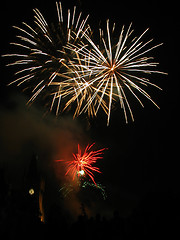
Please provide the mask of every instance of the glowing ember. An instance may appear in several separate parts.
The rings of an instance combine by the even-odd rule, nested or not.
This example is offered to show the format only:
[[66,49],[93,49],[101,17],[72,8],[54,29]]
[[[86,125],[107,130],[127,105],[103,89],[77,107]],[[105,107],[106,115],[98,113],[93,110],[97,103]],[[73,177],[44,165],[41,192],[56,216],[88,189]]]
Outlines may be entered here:
[[82,177],[85,173],[84,170],[80,170],[78,174],[80,174]]
[[100,173],[101,173],[98,167],[91,166],[99,159],[103,159],[102,154],[105,149],[106,148],[95,151],[90,151],[92,147],[93,147],[95,143],[91,144],[93,145],[87,145],[87,147],[85,149],[83,154],[82,151],[78,143],[78,152],[77,154],[73,154],[73,160],[68,161],[64,160],[57,160],[57,162],[64,161],[67,165],[68,168],[65,175],[71,174],[74,181],[75,177],[75,176],[80,177],[87,175],[89,176],[96,186],[96,184],[94,178],[93,170],[94,171]]

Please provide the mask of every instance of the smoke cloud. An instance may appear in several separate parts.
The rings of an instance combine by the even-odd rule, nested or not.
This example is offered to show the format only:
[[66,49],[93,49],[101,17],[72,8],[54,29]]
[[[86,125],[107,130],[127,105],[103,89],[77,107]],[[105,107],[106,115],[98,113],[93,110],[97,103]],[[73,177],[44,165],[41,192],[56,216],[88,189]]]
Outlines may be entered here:
[[73,120],[72,117],[64,117],[57,119],[53,116],[47,116],[43,117],[43,112],[32,105],[30,108],[26,106],[26,100],[23,96],[19,95],[14,95],[11,99],[11,107],[7,108],[0,108],[0,132],[1,130],[0,139],[0,145],[1,155],[0,164],[6,166],[10,168],[15,165],[20,165],[24,167],[29,164],[29,158],[31,158],[33,153],[39,156],[39,167],[45,167],[46,164],[51,164],[53,160],[59,159],[65,159],[69,157],[77,148],[78,143],[82,144],[88,141],[87,136],[85,136],[83,132],[83,128],[77,120]]
[[[38,171],[47,178],[48,178],[58,186],[62,186],[66,180],[65,173],[66,169],[63,165],[54,161],[60,159],[67,160],[72,158],[72,153],[77,151],[78,143],[83,146],[88,143],[88,138],[84,133],[83,128],[77,120],[73,120],[71,116],[61,117],[57,119],[49,114],[48,116],[43,117],[43,111],[34,106],[28,107],[26,105],[27,100],[23,95],[12,95],[7,108],[1,106],[0,113],[0,150],[1,154],[0,161],[0,168],[3,168],[8,182],[12,184],[16,187],[20,187],[23,183],[23,179],[26,177],[33,155],[38,156]],[[71,203],[76,206],[79,204],[75,195]]]

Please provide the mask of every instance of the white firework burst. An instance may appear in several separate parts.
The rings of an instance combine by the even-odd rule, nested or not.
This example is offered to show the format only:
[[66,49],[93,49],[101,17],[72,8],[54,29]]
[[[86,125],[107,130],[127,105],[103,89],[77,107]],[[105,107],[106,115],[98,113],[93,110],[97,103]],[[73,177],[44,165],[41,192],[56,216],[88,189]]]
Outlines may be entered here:
[[[133,37],[132,23],[125,31],[125,26],[123,26],[118,37],[114,37],[115,23],[111,30],[108,19],[105,30],[99,29],[99,38],[93,36],[91,29],[87,22],[89,15],[84,19],[82,19],[82,13],[77,15],[75,6],[72,12],[68,9],[67,14],[64,16],[62,9],[61,2],[56,2],[58,20],[56,24],[48,24],[44,17],[38,9],[34,9],[34,27],[24,22],[22,23],[23,27],[14,26],[20,33],[17,37],[19,41],[10,43],[16,47],[16,52],[2,55],[14,59],[7,66],[16,66],[18,69],[15,74],[17,78],[9,84],[23,85],[25,89],[31,89],[31,96],[28,103],[32,103],[39,95],[45,99],[45,103],[51,111],[55,109],[56,115],[68,108],[75,106],[74,118],[84,112],[88,112],[89,116],[96,116],[101,107],[107,115],[107,126],[109,124],[113,102],[120,101],[120,104],[123,109],[126,122],[128,122],[128,110],[134,122],[133,115],[127,95],[127,89],[137,100],[143,106],[140,95],[144,95],[148,99],[157,107],[159,107],[153,100],[144,88],[150,85],[160,89],[156,84],[152,83],[148,75],[154,73],[167,74],[154,69],[158,64],[153,57],[149,56],[149,52],[162,44],[152,45],[153,38],[148,41],[143,41],[143,38],[148,29],[143,32],[139,37]],[[92,39],[99,39],[98,43]]]
[[[15,29],[19,31],[20,34],[16,36],[19,41],[10,43],[11,45],[15,46],[15,53],[11,53],[3,55],[5,57],[10,57],[12,62],[6,65],[9,66],[16,66],[19,70],[14,74],[18,77],[8,85],[17,84],[17,86],[23,85],[25,89],[30,88],[32,93],[28,103],[32,103],[40,94],[44,99],[51,97],[50,109],[51,111],[56,104],[56,114],[58,114],[61,100],[65,97],[70,95],[74,90],[74,83],[72,75],[72,70],[70,76],[66,74],[69,69],[67,64],[73,57],[72,52],[68,51],[65,47],[67,43],[74,43],[82,41],[85,32],[87,35],[91,28],[87,25],[88,15],[84,20],[82,17],[82,12],[76,15],[76,5],[72,12],[68,8],[67,14],[63,15],[61,2],[56,2],[57,12],[57,18],[58,20],[56,24],[48,24],[41,12],[37,9],[34,9],[34,25],[33,27],[22,21],[22,27],[13,26]],[[47,103],[49,106],[49,99]],[[55,80],[57,82],[53,84]]]
[[[139,37],[133,37],[132,23],[128,28],[126,32],[124,25],[122,28],[118,39],[116,43],[112,44],[113,40],[112,35],[115,29],[115,24],[114,24],[110,33],[109,20],[107,20],[106,27],[106,32],[99,28],[100,36],[100,40],[98,45],[93,41],[91,37],[86,34],[84,35],[88,42],[88,44],[84,44],[80,43],[75,45],[71,43],[68,44],[66,48],[75,52],[80,60],[80,64],[74,63],[74,67],[77,67],[78,74],[83,77],[89,75],[90,77],[86,85],[94,90],[94,92],[87,102],[82,111],[87,111],[94,101],[96,101],[95,108],[95,113],[96,115],[102,102],[106,102],[106,106],[104,109],[107,115],[107,126],[109,123],[112,105],[112,101],[117,101],[118,98],[123,109],[126,122],[128,122],[127,111],[128,108],[132,119],[134,121],[133,114],[125,92],[127,88],[132,94],[139,102],[143,106],[142,102],[136,93],[138,92],[143,95],[153,103],[157,108],[158,106],[144,89],[144,87],[150,85],[160,89],[162,89],[149,80],[145,75],[153,73],[167,74],[153,69],[159,64],[153,61],[153,57],[148,56],[148,52],[163,44],[161,43],[153,46],[149,46],[153,39],[146,42],[143,42],[142,38],[149,29],[145,30]],[[98,104],[97,101],[97,95],[98,97]]]

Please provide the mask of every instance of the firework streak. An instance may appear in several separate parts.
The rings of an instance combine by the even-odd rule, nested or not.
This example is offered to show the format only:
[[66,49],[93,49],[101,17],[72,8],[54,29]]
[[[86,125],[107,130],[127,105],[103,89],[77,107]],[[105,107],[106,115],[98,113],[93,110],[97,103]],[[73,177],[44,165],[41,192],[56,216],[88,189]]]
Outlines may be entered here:
[[[79,185],[82,189],[88,189],[90,188],[94,189],[99,190],[102,195],[104,201],[105,199],[106,201],[107,195],[105,189],[105,188],[102,184],[98,183],[95,184],[91,182],[83,181],[84,182],[80,182]],[[66,183],[59,189],[59,191],[65,199],[71,192],[75,192],[77,191],[72,184]]]
[[107,115],[107,124],[109,124],[111,110],[113,101],[117,101],[118,98],[123,109],[126,122],[128,122],[126,108],[128,108],[132,119],[134,121],[133,114],[125,92],[127,89],[138,100],[142,107],[144,107],[143,103],[137,95],[136,92],[143,95],[152,102],[155,106],[159,108],[157,104],[152,99],[150,96],[143,88],[149,85],[153,86],[161,90],[161,88],[151,82],[145,76],[152,73],[167,74],[153,69],[159,64],[153,61],[153,57],[146,56],[147,53],[161,45],[163,43],[153,46],[149,46],[153,39],[143,43],[142,38],[149,29],[145,30],[139,37],[132,37],[133,30],[131,29],[132,25],[131,23],[129,27],[125,33],[125,26],[122,27],[118,40],[113,44],[111,43],[115,40],[111,37],[115,30],[115,23],[110,34],[109,20],[107,20],[106,29],[105,33],[102,29],[99,29],[100,35],[99,39],[101,39],[97,45],[86,33],[84,36],[89,44],[78,44],[78,47],[70,43],[66,45],[68,49],[75,52],[78,56],[77,60],[81,63],[73,66],[83,78],[88,77],[88,87],[91,87],[94,91],[91,97],[86,104],[82,111],[89,109],[94,101],[95,113],[96,115],[103,102],[103,108]]
[[113,103],[119,101],[121,106],[124,111],[125,120],[128,122],[127,108],[134,122],[134,118],[126,92],[128,90],[143,107],[143,103],[140,99],[139,95],[143,95],[159,108],[144,88],[149,85],[162,89],[152,82],[146,77],[153,73],[164,74],[166,73],[154,69],[158,65],[149,54],[150,51],[158,47],[163,44],[152,45],[152,38],[148,41],[143,42],[143,38],[148,29],[146,30],[138,37],[133,36],[132,23],[126,30],[124,25],[116,37],[115,33],[115,24],[111,27],[108,19],[105,30],[101,28],[99,30],[99,37],[95,36],[87,22],[89,16],[82,18],[82,13],[76,14],[76,6],[72,12],[68,9],[67,14],[63,14],[61,2],[56,3],[57,11],[57,24],[48,24],[44,17],[38,9],[34,9],[34,27],[24,22],[22,23],[23,27],[13,27],[21,33],[17,37],[18,41],[10,44],[15,46],[16,52],[3,55],[14,60],[7,66],[18,66],[20,69],[14,74],[18,77],[9,84],[24,85],[24,89],[30,89],[31,96],[28,102],[30,104],[38,98],[44,99],[45,103],[50,111],[55,111],[56,115],[67,109],[74,110],[74,117],[86,112],[91,116],[96,116],[100,108],[107,114],[107,125],[109,124],[111,113]]
[[90,177],[90,178],[93,182],[96,185],[93,172],[96,172],[101,173],[98,167],[95,167],[91,165],[95,164],[98,159],[102,159],[103,158],[102,156],[104,149],[106,148],[95,151],[91,151],[91,149],[94,145],[96,143],[92,143],[94,144],[88,145],[85,149],[83,154],[82,151],[79,145],[78,146],[78,152],[77,154],[73,154],[73,160],[65,161],[67,160],[56,160],[56,162],[65,162],[65,163],[67,166],[67,170],[65,174],[66,175],[70,174],[71,175],[73,180],[75,180],[76,175],[78,178],[85,177],[86,175]]
[[83,34],[88,34],[89,28],[86,23],[89,16],[82,20],[82,13],[76,14],[76,7],[74,7],[72,14],[69,8],[65,19],[63,14],[61,2],[57,3],[56,2],[58,23],[49,25],[41,13],[38,9],[34,9],[34,27],[24,22],[22,23],[23,27],[12,26],[20,32],[20,34],[16,36],[19,42],[12,42],[11,45],[13,45],[18,53],[12,53],[3,55],[3,56],[12,58],[14,61],[6,65],[9,66],[18,66],[20,69],[15,74],[17,78],[8,85],[17,84],[17,86],[24,85],[26,90],[28,87],[32,93],[28,103],[32,103],[38,96],[46,100],[46,105],[48,105],[51,112],[56,105],[56,114],[58,114],[61,100],[64,98],[68,99],[73,95],[76,90],[76,83],[73,78],[73,73],[66,64],[73,58],[73,53],[63,47],[68,43],[74,43],[79,41],[83,38]]

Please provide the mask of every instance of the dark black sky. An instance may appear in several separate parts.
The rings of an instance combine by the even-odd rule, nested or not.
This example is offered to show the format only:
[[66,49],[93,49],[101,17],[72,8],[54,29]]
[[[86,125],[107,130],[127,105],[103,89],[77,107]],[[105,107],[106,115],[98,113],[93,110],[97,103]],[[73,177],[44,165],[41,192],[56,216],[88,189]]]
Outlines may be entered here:
[[[108,148],[105,158],[100,165],[103,173],[100,179],[107,188],[108,194],[110,195],[109,202],[104,204],[104,208],[110,209],[117,208],[127,213],[129,209],[137,203],[142,196],[149,192],[153,192],[177,194],[179,191],[178,148],[177,142],[179,125],[178,116],[178,86],[179,82],[176,72],[176,56],[177,48],[176,34],[179,24],[177,21],[177,8],[172,1],[168,2],[146,1],[117,1],[113,0],[109,1],[95,0],[87,1],[85,0],[73,1],[68,0],[62,1],[64,9],[68,7],[72,8],[75,4],[81,8],[84,14],[90,14],[89,22],[94,29],[98,25],[100,21],[104,22],[109,18],[120,27],[124,24],[129,25],[132,21],[135,32],[140,33],[149,27],[149,36],[154,38],[156,43],[164,42],[164,45],[154,51],[154,55],[160,63],[159,69],[162,71],[168,72],[168,76],[157,76],[157,85],[163,88],[162,92],[152,88],[148,91],[161,108],[160,110],[156,109],[152,104],[145,100],[145,108],[143,109],[136,103],[133,108],[135,119],[134,123],[125,124],[122,111],[118,107],[113,111],[109,128],[106,125],[106,119],[100,116],[96,120],[90,121],[90,125],[85,123],[84,119],[80,118],[78,124],[82,126],[80,131],[86,130],[82,135],[87,134],[90,141],[95,141],[100,145]],[[56,10],[55,1],[17,1],[3,1],[0,14],[1,18],[1,43],[0,54],[8,53],[9,47],[8,43],[15,39],[15,31],[10,27],[13,25],[19,25],[23,21],[31,24],[33,15],[32,9],[38,7],[47,19],[51,21],[51,13],[54,22],[56,19]],[[0,108],[3,119],[12,115],[12,123],[15,118],[17,108],[24,114],[24,106],[17,107],[17,99],[14,104],[14,96],[21,94],[15,87],[6,87],[6,81],[13,80],[13,73],[12,69],[4,67],[6,62],[1,57],[1,63]],[[33,120],[29,122],[32,126],[36,125]],[[34,112],[28,116],[33,119]],[[3,125],[7,127],[7,135],[9,135],[8,125]],[[0,141],[4,141],[3,136]],[[17,137],[12,137],[15,141]],[[14,128],[18,127],[14,124]]]

